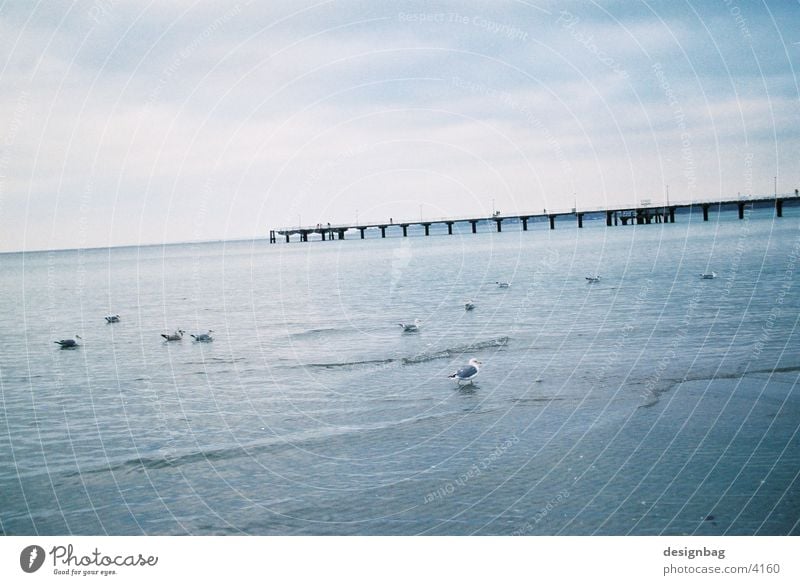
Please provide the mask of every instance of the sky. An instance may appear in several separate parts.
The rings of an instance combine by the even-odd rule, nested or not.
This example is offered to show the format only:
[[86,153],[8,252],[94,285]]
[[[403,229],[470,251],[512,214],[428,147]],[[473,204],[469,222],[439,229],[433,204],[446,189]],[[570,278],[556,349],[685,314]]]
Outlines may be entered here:
[[81,2],[0,0],[0,252],[266,237],[270,229],[285,226],[479,216],[628,205],[701,200],[792,192],[800,186],[800,1],[551,2],[546,0],[386,1],[273,0],[261,2],[98,0]]

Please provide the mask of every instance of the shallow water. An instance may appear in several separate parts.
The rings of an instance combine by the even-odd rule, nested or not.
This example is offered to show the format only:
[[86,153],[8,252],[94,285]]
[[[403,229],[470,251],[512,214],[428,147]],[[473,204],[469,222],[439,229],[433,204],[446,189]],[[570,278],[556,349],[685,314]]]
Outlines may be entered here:
[[[274,245],[259,241],[0,255],[0,325],[10,340],[0,358],[0,529],[7,534],[793,534],[799,533],[800,423],[797,257],[800,253],[800,208],[788,207],[777,221],[769,210],[750,211],[743,222],[731,211],[705,223],[697,216],[679,215],[675,224],[606,228],[603,221],[587,221],[581,231],[565,220],[553,232],[535,223],[527,233],[505,224],[503,233],[456,234]],[[458,389],[446,377],[473,356],[484,362],[476,384]],[[191,333],[214,330],[214,343],[163,342],[159,334],[179,328]],[[61,350],[51,342],[79,333],[84,340],[77,350]],[[397,323],[418,318],[423,321],[420,333],[402,333]],[[102,316],[119,312],[122,322],[108,325]],[[464,312],[463,300],[474,299],[477,309]],[[597,272],[602,281],[591,285],[583,277]],[[718,279],[699,279],[706,270],[716,270]]]

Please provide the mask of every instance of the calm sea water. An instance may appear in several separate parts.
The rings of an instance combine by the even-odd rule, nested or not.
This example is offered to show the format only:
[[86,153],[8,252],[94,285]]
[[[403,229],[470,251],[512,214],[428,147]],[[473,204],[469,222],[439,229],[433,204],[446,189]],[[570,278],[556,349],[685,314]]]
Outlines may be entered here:
[[[800,533],[800,352],[798,274],[800,210],[792,206],[780,220],[769,211],[753,211],[741,222],[733,211],[706,222],[680,215],[676,224],[608,228],[592,220],[581,231],[565,220],[554,232],[537,223],[526,233],[509,224],[500,235],[483,226],[484,233],[275,245],[263,241],[0,255],[0,327],[6,340],[0,360],[0,530],[6,534],[793,534]],[[484,362],[475,386],[458,389],[446,376],[473,356]],[[214,343],[163,342],[159,334],[179,328],[191,333],[214,329]],[[84,338],[79,350],[61,350],[52,341],[77,334]],[[398,321],[423,320],[419,334],[402,334]],[[105,324],[109,312],[122,315],[119,324]],[[601,273],[601,283],[587,284],[584,276]],[[707,269],[718,272],[714,281],[698,278]],[[476,310],[464,312],[464,299],[474,299]],[[497,288],[497,280],[512,281],[510,289]]]

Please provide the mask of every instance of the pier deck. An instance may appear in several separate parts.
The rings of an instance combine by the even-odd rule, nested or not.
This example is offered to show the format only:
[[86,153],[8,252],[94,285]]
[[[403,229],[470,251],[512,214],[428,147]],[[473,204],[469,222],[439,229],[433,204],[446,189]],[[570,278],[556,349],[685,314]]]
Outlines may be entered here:
[[389,228],[400,228],[404,237],[408,237],[408,227],[419,226],[423,228],[425,236],[429,236],[431,225],[447,225],[448,235],[453,235],[453,225],[470,223],[472,233],[477,233],[479,224],[494,222],[496,231],[502,232],[503,222],[521,222],[523,231],[529,230],[529,223],[539,221],[549,223],[549,229],[556,229],[556,218],[571,217],[576,220],[578,228],[582,228],[585,215],[605,214],[606,226],[629,225],[642,225],[654,223],[674,223],[677,209],[701,209],[704,221],[709,221],[709,210],[723,211],[723,207],[737,207],[739,219],[744,219],[746,208],[759,204],[773,204],[777,217],[782,217],[784,204],[800,202],[797,190],[794,194],[781,194],[770,196],[742,198],[713,201],[678,202],[662,205],[651,205],[634,207],[591,208],[550,211],[544,210],[540,213],[515,214],[503,215],[497,214],[487,217],[466,217],[434,218],[409,221],[365,222],[349,224],[318,224],[314,226],[296,226],[271,229],[269,233],[270,243],[276,243],[281,235],[288,244],[292,235],[300,235],[299,241],[308,243],[310,234],[320,235],[320,241],[343,239],[349,230],[358,230],[361,239],[365,239],[365,232],[369,229],[379,229],[384,239]]

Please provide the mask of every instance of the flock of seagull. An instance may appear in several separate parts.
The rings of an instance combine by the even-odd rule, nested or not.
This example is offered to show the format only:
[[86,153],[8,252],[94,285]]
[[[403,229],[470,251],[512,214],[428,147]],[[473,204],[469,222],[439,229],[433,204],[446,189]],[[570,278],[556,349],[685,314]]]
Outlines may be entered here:
[[[465,383],[472,384],[473,380],[478,376],[482,362],[472,357],[467,364],[459,368],[447,377],[460,386]],[[417,318],[411,323],[398,323],[404,333],[418,333],[423,322]],[[77,333],[74,338],[55,341],[62,349],[71,349],[79,347],[78,340],[82,339]],[[161,337],[167,342],[181,341],[186,333],[180,328],[171,333],[162,333]],[[212,335],[213,331],[209,329],[207,333],[189,334],[197,342],[206,343],[215,340]],[[120,322],[120,314],[105,315],[105,319],[108,324]],[[473,311],[476,306],[474,300],[468,299],[463,301],[465,311]],[[600,282],[601,276],[596,274],[585,277],[587,283],[592,284]],[[712,271],[707,271],[700,274],[701,279],[713,279],[718,275]],[[509,288],[512,283],[505,281],[495,281],[498,288]]]
[[[475,358],[471,358],[467,365],[461,367],[447,377],[460,386],[463,384],[467,385],[472,384],[474,380],[480,372],[480,368],[481,362]],[[419,332],[422,323],[420,319],[415,319],[410,323],[398,323],[404,333],[414,333]],[[475,309],[476,305],[472,299],[463,300],[465,311],[471,311]],[[494,281],[498,288],[506,289],[511,287],[511,282],[505,281]],[[586,280],[590,283],[595,283],[600,281],[600,275],[586,276]]]
[[[63,349],[73,349],[79,347],[78,340],[82,340],[79,334],[75,334],[74,338],[64,339],[53,342]],[[181,341],[185,333],[183,329],[178,329],[171,333],[162,333],[161,337],[167,342]],[[212,342],[214,339],[212,335],[213,331],[209,329],[207,333],[189,334],[197,342],[204,342],[202,343]],[[119,323],[121,319],[120,314],[106,315],[105,320],[108,324]]]
[[[470,384],[478,374],[481,362],[472,357],[467,365],[461,367],[448,377],[456,382],[459,386],[463,383]],[[82,340],[81,335],[75,334],[74,338],[64,339],[53,342],[63,349],[74,349],[80,346],[77,340]],[[161,337],[167,342],[181,341],[186,333],[180,328],[171,333],[162,333]],[[419,332],[422,321],[417,318],[411,323],[399,323],[405,333]],[[189,334],[197,342],[206,343],[214,340],[212,335],[213,331],[209,329],[207,333]],[[119,323],[121,319],[120,314],[106,315],[105,319],[108,324]],[[475,306],[472,301],[465,301],[465,310],[472,310]]]
[[[466,366],[462,366],[455,372],[447,377],[456,382],[460,387],[462,383],[471,384],[474,379],[478,375],[481,362],[474,358],[471,358]],[[416,318],[412,323],[398,323],[404,333],[414,333],[419,332],[422,322],[420,319]],[[466,311],[474,310],[475,306],[474,302],[469,300],[464,302]]]
[[[462,383],[471,384],[480,372],[480,366],[482,362],[472,357],[466,365],[461,367],[448,377],[460,386]],[[404,333],[414,333],[419,332],[422,321],[419,319],[414,319],[413,323],[398,323]],[[601,279],[599,273],[584,277],[588,284],[592,284],[599,283]],[[476,305],[473,300],[469,299],[463,301],[465,311],[470,311],[474,310]],[[716,273],[712,271],[708,271],[700,274],[701,279],[713,279],[717,277]],[[509,288],[512,283],[505,281],[494,281],[498,288]]]
[[[467,365],[461,367],[447,377],[460,386],[463,384],[470,385],[480,372],[481,362],[475,358],[471,358]],[[420,319],[416,318],[412,323],[405,323],[402,322],[398,324],[404,333],[414,333],[419,332],[422,323]],[[476,305],[474,301],[469,298],[463,301],[465,311],[471,311],[475,309]],[[496,281],[495,284],[500,288],[509,288],[512,283],[505,281]]]

